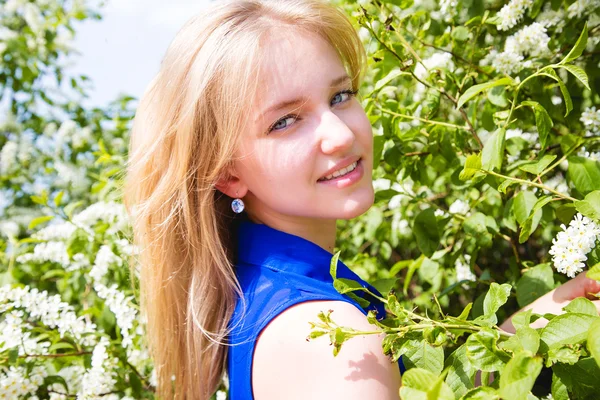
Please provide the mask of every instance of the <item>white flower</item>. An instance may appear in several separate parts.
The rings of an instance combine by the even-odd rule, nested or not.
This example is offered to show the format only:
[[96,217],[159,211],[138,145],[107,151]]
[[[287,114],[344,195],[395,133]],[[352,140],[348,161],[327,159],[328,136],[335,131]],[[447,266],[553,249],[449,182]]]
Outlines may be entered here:
[[562,98],[559,96],[552,96],[551,99],[552,104],[554,105],[558,105],[562,104]]
[[105,299],[105,303],[114,314],[122,336],[122,346],[125,348],[129,347],[132,343],[132,338],[131,333],[137,312],[130,304],[132,304],[133,296],[126,297],[124,293],[118,290],[116,283],[109,288],[100,283],[96,283],[94,287],[99,297]]
[[70,222],[66,220],[66,222],[55,223],[44,228],[37,232],[32,235],[33,238],[47,241],[54,240],[65,240],[69,239],[74,232],[78,228]]
[[469,263],[470,258],[469,254],[464,256],[465,260],[463,261],[460,257],[456,259],[455,264],[456,276],[457,282],[465,280],[472,281],[476,281],[476,275],[472,272],[470,267],[468,263]]
[[90,272],[90,276],[96,281],[100,281],[104,277],[108,271],[110,265],[115,264],[119,266],[123,266],[123,261],[120,257],[113,253],[109,246],[103,244],[97,253],[93,266]]
[[493,60],[491,63],[492,65],[498,72],[510,75],[517,73],[523,68],[522,62],[524,58],[522,55],[507,51],[499,53],[492,51],[489,56]]
[[533,0],[512,0],[507,4],[499,11],[497,15],[500,19],[500,23],[498,27],[499,30],[507,30],[515,26],[522,18],[526,10],[533,4]]
[[226,392],[220,390],[216,392],[216,400],[225,400],[227,399],[227,395]]
[[441,16],[443,16],[445,21],[450,21],[454,18],[453,17],[457,15],[457,11],[458,1],[456,0],[440,0],[440,12]]
[[567,20],[566,14],[562,7],[557,10],[552,9],[551,3],[548,2],[544,4],[544,8],[535,20],[546,27],[554,27],[554,32],[558,33],[562,32]]
[[434,215],[437,217],[441,217],[443,218],[448,216],[448,213],[441,209],[437,209],[434,211]]
[[470,210],[469,204],[461,199],[457,199],[451,204],[449,208],[449,212],[452,214],[456,214],[467,215]]
[[579,151],[577,155],[581,157],[589,158],[595,161],[599,161],[600,163],[600,152],[591,152],[587,151],[585,147],[582,147]]
[[125,229],[129,221],[124,205],[116,202],[99,202],[93,204],[78,214],[74,216],[72,222],[86,230],[90,235],[94,235],[92,228],[96,222],[101,221],[106,222],[112,226],[105,232],[108,234],[112,234]]
[[542,24],[535,22],[530,25],[523,28],[513,35],[508,38],[505,43],[505,51],[508,51],[523,55],[540,56],[548,55],[549,53],[548,45],[550,38],[546,33],[546,29]]
[[373,182],[373,186],[375,191],[387,190],[390,189],[391,185],[391,181],[388,179],[382,178],[378,178],[380,179],[375,179]]
[[18,144],[13,141],[7,141],[2,148],[0,155],[0,173],[4,175],[10,174],[12,172],[18,167],[17,160]]
[[600,6],[600,2],[597,0],[577,0],[567,8],[567,13],[569,18],[573,18],[575,17],[580,18],[585,15],[590,13]]
[[[546,181],[544,185],[561,193],[569,194],[569,188],[564,177],[561,173],[558,173]],[[550,192],[543,190],[544,194],[550,194]]]
[[429,71],[433,69],[443,69],[454,70],[454,64],[452,60],[452,54],[445,52],[436,52],[429,57],[422,60],[422,63],[417,63],[414,71],[416,76],[421,79],[425,79],[429,75]]
[[116,375],[114,370],[117,363],[116,359],[108,355],[107,350],[109,343],[107,337],[102,337],[93,350],[92,357],[91,368],[86,371],[81,381],[81,387],[77,394],[77,400],[95,400],[106,399],[106,395],[112,391],[116,382],[115,377]]
[[49,241],[51,242],[39,243],[34,248],[34,252],[21,255],[16,258],[16,261],[20,263],[32,262],[39,263],[48,262],[46,261],[53,262],[63,265],[67,265],[69,262],[69,258],[66,246],[64,242],[54,241]]
[[561,224],[562,231],[558,233],[549,252],[553,257],[553,262],[557,271],[563,273],[572,278],[585,267],[584,261],[588,260],[586,255],[594,247],[600,233],[600,226],[588,218],[578,213],[570,223],[568,228]]
[[600,108],[598,111],[595,106],[586,109],[582,113],[580,120],[588,130],[589,129],[591,132],[596,133],[600,132]]
[[29,314],[27,321],[38,320],[49,328],[57,330],[61,338],[66,334],[70,334],[74,339],[83,345],[89,345],[94,344],[95,340],[91,334],[95,332],[96,326],[82,317],[77,317],[72,306],[62,301],[59,295],[54,295],[50,296],[46,291],[40,292],[35,288],[31,289],[27,286],[22,288],[17,288],[11,289],[8,284],[0,288],[0,313],[5,313],[14,310],[21,311],[25,314]]

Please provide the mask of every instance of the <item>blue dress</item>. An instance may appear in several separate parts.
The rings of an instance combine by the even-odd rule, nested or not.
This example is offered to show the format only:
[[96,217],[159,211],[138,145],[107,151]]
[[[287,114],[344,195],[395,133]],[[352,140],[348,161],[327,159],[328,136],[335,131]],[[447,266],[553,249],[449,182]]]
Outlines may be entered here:
[[[370,301],[370,306],[364,309],[353,299],[336,291],[330,272],[331,253],[306,239],[271,228],[266,225],[258,224],[245,220],[240,223],[237,233],[238,246],[237,259],[235,263],[236,275],[243,291],[246,305],[245,314],[242,302],[238,299],[229,326],[234,328],[228,337],[229,341],[227,360],[229,383],[229,398],[233,400],[253,400],[251,380],[252,360],[257,339],[263,328],[274,318],[290,306],[306,301],[315,300],[334,300],[352,303],[366,315],[369,310],[377,310],[377,320],[383,319],[386,313],[383,304],[365,292],[359,291],[354,293]],[[376,289],[360,278],[339,260],[337,270],[337,277],[356,280],[375,294],[381,295]],[[400,359],[399,368],[403,373],[404,367]]]

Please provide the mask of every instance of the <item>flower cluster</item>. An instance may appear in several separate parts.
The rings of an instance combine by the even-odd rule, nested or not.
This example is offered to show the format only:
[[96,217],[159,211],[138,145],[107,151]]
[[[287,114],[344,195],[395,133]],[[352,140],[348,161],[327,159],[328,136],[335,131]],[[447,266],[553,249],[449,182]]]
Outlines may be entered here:
[[34,396],[39,387],[43,384],[45,378],[48,374],[45,368],[40,366],[34,366],[30,372],[27,372],[27,368],[22,366],[16,367],[12,366],[7,370],[0,373],[0,400],[12,400],[20,398],[23,396],[31,396],[30,399],[38,398]]
[[595,106],[594,107],[590,107],[583,111],[580,120],[584,125],[587,130],[592,134],[596,134],[600,133],[600,109],[597,110]]
[[[35,288],[31,289],[27,286],[22,288],[16,288],[12,289],[8,286],[0,287],[0,313],[5,313],[14,310],[21,310],[28,315],[27,320],[38,319],[46,326],[52,329],[57,329],[62,338],[65,334],[69,334],[81,344],[85,346],[89,346],[95,343],[94,334],[96,331],[96,325],[88,321],[83,317],[78,317],[75,313],[72,306],[62,301],[59,295],[50,295],[45,291],[41,292]],[[25,314],[12,314],[18,317]],[[14,327],[13,332],[18,330]],[[4,324],[8,324],[5,319]]]
[[77,394],[77,400],[98,400],[102,399],[115,400],[119,398],[117,395],[109,394],[112,390],[116,382],[115,377],[115,368],[117,364],[117,359],[109,356],[107,349],[109,343],[107,337],[102,337],[99,342],[95,347],[92,355],[91,368],[86,371],[81,381],[81,387]]
[[502,7],[502,8],[498,13],[498,17],[500,18],[500,22],[498,26],[498,30],[507,30],[515,26],[523,17],[526,11],[532,6],[533,2],[532,0],[511,0],[509,3]]
[[457,199],[451,204],[449,208],[449,212],[452,214],[457,214],[466,215],[470,212],[470,207],[468,203],[460,199]]
[[455,263],[456,277],[457,283],[464,280],[471,281],[476,281],[476,276],[471,270],[469,263],[470,263],[471,256],[467,254],[464,255],[464,260],[460,257],[456,259]]
[[525,56],[536,57],[550,56],[548,45],[550,38],[547,34],[547,28],[541,23],[535,22],[530,25],[523,28],[508,38],[505,42],[504,51],[500,53],[493,49],[480,63],[483,65],[491,64],[498,72],[511,75],[519,72],[524,68],[529,68],[532,64],[531,60],[523,62]]
[[571,278],[584,269],[587,258],[586,254],[593,249],[597,240],[600,235],[600,226],[588,218],[578,213],[570,223],[568,228],[563,223],[561,226],[562,230],[553,241],[553,244],[549,252],[553,257],[553,263],[558,272],[565,274]]

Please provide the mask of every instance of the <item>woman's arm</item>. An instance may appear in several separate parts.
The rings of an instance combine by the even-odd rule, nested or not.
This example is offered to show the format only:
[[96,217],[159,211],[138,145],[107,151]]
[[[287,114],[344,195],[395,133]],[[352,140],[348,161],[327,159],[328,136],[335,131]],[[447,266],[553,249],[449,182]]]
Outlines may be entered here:
[[371,332],[374,328],[366,319],[363,313],[352,304],[341,301],[307,301],[293,306],[284,311],[271,321],[259,336],[253,359],[252,378],[253,392],[256,400],[277,400],[334,399],[357,400],[367,399],[390,400],[398,400],[401,381],[398,363],[392,361],[383,354],[382,347],[383,334],[358,336],[344,343],[338,355],[334,358],[328,335],[308,341],[306,339],[311,330],[308,321],[317,321],[317,316],[320,311],[332,310],[332,319],[341,326],[349,326]]
[[[549,313],[556,314],[560,314],[564,312],[562,308],[566,306],[570,301],[578,297],[586,297],[592,300],[600,312],[600,301],[593,295],[600,292],[600,282],[591,279],[586,277],[586,273],[582,272],[578,276],[539,298],[519,311],[519,312],[531,309],[534,313],[541,314]],[[511,322],[514,315],[501,324],[500,328],[511,333],[516,332]],[[544,326],[549,322],[545,319],[541,318],[531,324],[531,328],[539,328]]]

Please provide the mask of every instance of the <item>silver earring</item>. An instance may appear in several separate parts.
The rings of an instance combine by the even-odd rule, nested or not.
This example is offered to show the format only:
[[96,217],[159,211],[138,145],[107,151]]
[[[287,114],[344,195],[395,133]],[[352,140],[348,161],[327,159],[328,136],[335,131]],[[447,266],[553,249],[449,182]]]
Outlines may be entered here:
[[238,214],[242,212],[244,209],[244,202],[239,198],[237,198],[233,200],[231,206],[233,211]]

